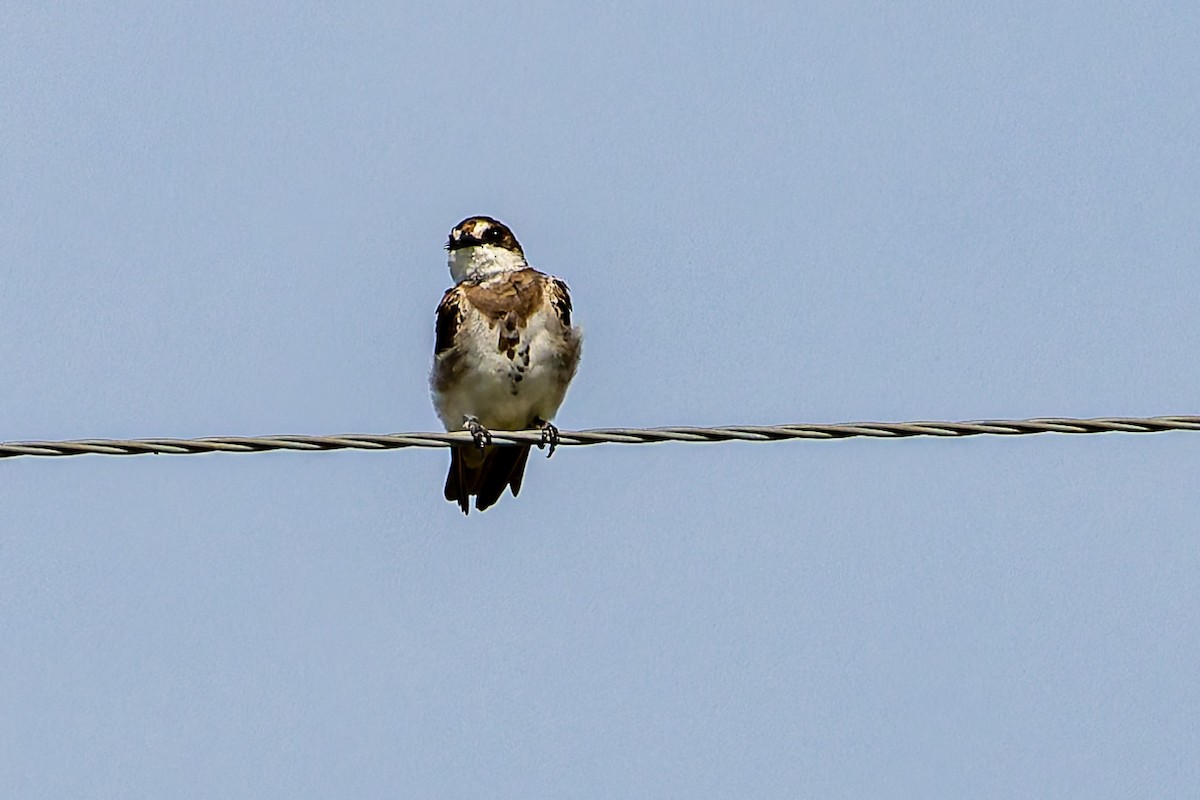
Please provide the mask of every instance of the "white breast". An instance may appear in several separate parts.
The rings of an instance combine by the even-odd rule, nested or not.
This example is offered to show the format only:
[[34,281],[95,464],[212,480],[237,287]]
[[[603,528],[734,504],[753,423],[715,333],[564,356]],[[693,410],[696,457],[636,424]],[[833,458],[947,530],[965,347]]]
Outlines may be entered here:
[[519,336],[514,359],[498,349],[499,328],[489,324],[483,315],[473,312],[466,317],[460,343],[463,348],[463,364],[459,380],[435,396],[435,404],[440,418],[448,430],[462,429],[466,418],[474,417],[487,428],[497,430],[520,430],[532,426],[536,419],[550,421],[560,406],[576,365],[574,358],[578,351],[577,329],[565,330],[554,315],[546,311],[538,311],[528,319]]

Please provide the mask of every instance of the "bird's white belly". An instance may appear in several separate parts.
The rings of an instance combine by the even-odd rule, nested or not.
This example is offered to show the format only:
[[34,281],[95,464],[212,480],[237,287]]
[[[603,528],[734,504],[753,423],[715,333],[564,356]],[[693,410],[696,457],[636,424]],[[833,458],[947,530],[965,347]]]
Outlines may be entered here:
[[497,430],[517,430],[526,428],[533,424],[535,418],[549,422],[561,403],[569,376],[563,375],[561,359],[552,347],[544,330],[535,330],[532,336],[522,338],[518,352],[528,343],[528,364],[522,373],[517,370],[515,361],[494,347],[474,348],[466,354],[463,374],[453,387],[446,390],[437,399],[438,414],[448,430],[462,429],[466,418],[474,417],[486,428]]

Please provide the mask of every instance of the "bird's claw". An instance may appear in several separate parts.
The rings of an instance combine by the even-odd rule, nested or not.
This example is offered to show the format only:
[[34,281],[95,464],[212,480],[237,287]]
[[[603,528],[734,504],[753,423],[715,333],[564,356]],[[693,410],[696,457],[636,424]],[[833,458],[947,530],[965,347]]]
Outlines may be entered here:
[[541,440],[538,445],[539,449],[548,446],[547,458],[552,456],[560,441],[560,435],[557,427],[550,423],[545,421],[539,421],[539,426],[541,433]]
[[465,422],[465,428],[471,435],[474,442],[475,446],[481,449],[492,443],[492,435],[476,418],[468,418]]

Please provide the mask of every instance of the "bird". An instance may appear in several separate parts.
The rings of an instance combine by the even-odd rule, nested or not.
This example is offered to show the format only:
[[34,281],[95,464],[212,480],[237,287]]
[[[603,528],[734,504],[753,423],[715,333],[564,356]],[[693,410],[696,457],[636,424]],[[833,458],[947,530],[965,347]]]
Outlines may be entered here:
[[468,515],[472,496],[480,512],[496,503],[507,487],[518,496],[531,445],[492,445],[490,430],[541,430],[539,449],[548,446],[547,458],[552,455],[560,437],[552,421],[577,370],[581,353],[582,331],[572,324],[572,301],[566,282],[530,267],[520,244],[508,226],[490,216],[473,216],[459,222],[451,231],[446,245],[449,271],[455,284],[445,292],[437,308],[434,353],[430,384],[435,410],[447,431],[469,430],[473,443],[453,446],[443,495]]

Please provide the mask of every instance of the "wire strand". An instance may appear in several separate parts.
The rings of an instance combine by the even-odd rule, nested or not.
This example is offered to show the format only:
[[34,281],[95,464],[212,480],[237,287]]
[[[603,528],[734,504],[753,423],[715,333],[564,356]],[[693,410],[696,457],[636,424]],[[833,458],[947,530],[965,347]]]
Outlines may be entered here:
[[[766,426],[744,425],[713,427],[612,428],[559,432],[558,446],[579,446],[601,444],[649,444],[665,442],[697,442],[823,440],[862,437],[895,439],[922,436],[958,438],[981,435],[1027,435],[1043,433],[1085,434],[1092,433],[1151,433],[1200,429],[1200,416],[1159,416],[1145,418],[1123,417],[1095,418],[1042,418],[1015,420],[880,422],[829,424],[802,423]],[[389,450],[414,447],[437,448],[472,443],[471,433],[462,431],[380,434],[237,436],[223,436],[188,439],[162,438],[123,440],[112,439],[0,442],[0,458],[73,456],[86,454],[111,455],[234,453],[277,451]],[[542,444],[542,433],[536,431],[491,431],[494,444]]]

